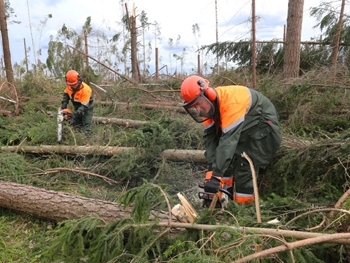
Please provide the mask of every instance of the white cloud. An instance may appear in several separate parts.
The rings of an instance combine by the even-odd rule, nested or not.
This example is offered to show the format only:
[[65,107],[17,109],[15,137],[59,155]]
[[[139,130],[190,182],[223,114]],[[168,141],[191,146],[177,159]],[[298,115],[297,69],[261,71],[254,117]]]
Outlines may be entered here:
[[[101,0],[97,1],[69,0],[30,0],[26,1],[10,0],[11,5],[17,16],[16,20],[20,20],[22,24],[8,24],[12,58],[12,63],[22,61],[24,57],[24,50],[23,39],[26,38],[26,45],[32,50],[29,54],[33,64],[33,50],[32,43],[34,40],[35,50],[42,49],[41,59],[45,61],[47,55],[46,50],[50,35],[54,37],[64,24],[69,28],[80,31],[87,17],[91,16],[94,29],[110,29],[109,34],[115,34],[121,30],[120,23],[125,6],[121,1]],[[203,0],[199,1],[187,0],[168,1],[162,0],[137,0],[128,2],[128,9],[130,13],[134,2],[137,14],[144,10],[150,23],[157,21],[161,28],[162,43],[158,45],[160,55],[165,62],[169,56],[168,38],[172,38],[175,44],[177,37],[181,37],[179,47],[187,47],[187,68],[195,67],[197,60],[194,50],[199,46],[215,43],[216,37],[215,0]],[[248,21],[251,17],[251,0],[217,0],[219,32],[219,41],[235,41],[250,38],[250,25]],[[257,25],[257,39],[264,40],[275,38],[282,39],[284,26],[286,23],[288,0],[270,1],[256,1],[256,14],[259,18]],[[309,6],[318,6],[321,0],[309,0],[305,2],[302,40],[308,40],[312,37],[317,36],[318,32],[312,29],[315,24],[314,20],[309,18]],[[196,39],[192,31],[192,25],[198,24],[200,31],[200,36]],[[150,32],[147,36],[154,46],[154,35]],[[53,14],[44,26],[42,23],[49,14]],[[33,37],[33,41],[30,32],[29,14]],[[29,10],[26,3],[29,2]],[[171,63],[175,66],[175,60]]]

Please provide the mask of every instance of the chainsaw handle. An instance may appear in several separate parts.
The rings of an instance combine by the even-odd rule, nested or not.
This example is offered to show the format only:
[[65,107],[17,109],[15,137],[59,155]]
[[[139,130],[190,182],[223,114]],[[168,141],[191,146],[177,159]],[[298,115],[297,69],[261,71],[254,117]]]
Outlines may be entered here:
[[[231,200],[233,200],[233,196],[232,195],[228,190],[221,188],[219,188],[219,192],[220,190],[221,192],[226,194]],[[204,184],[200,184],[198,185],[199,187],[204,189]],[[204,192],[207,194],[209,194],[208,192]],[[215,194],[216,193],[209,193],[211,194]]]

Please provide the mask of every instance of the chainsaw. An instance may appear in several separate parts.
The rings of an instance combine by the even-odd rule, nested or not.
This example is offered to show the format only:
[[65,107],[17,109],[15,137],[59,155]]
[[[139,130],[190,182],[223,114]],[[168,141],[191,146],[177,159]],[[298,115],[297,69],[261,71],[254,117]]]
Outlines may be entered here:
[[[203,200],[202,205],[202,207],[209,208],[213,203],[214,201],[215,205],[215,208],[223,208],[223,204],[227,201],[224,196],[223,198],[224,193],[230,200],[234,200],[233,199],[232,193],[231,193],[227,190],[223,188],[219,188],[219,190],[217,193],[205,192],[200,192],[198,193],[198,197]],[[203,189],[204,189],[204,184],[199,184],[198,186]]]

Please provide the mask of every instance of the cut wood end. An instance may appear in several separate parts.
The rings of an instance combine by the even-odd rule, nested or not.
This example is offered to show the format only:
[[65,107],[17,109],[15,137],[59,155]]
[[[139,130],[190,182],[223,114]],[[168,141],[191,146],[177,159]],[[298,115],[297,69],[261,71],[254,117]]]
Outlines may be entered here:
[[180,193],[177,194],[177,195],[179,198],[186,213],[189,217],[191,221],[190,222],[192,223],[198,215],[198,214],[184,195]]
[[191,218],[187,214],[185,209],[182,205],[178,204],[174,206],[171,211],[172,213],[177,219],[178,220],[183,223],[191,223]]

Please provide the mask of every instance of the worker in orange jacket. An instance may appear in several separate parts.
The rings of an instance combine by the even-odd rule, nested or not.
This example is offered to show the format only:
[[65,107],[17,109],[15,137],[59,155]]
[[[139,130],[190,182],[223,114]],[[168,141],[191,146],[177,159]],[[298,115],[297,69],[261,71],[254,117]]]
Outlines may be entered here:
[[[94,101],[93,97],[92,90],[81,78],[77,71],[73,70],[69,70],[66,74],[65,78],[67,86],[64,91],[61,109],[62,109],[62,113],[67,115],[68,119],[72,120],[72,126],[85,132],[89,138],[92,134],[92,122]],[[68,112],[67,107],[70,100],[73,105],[74,109],[74,113]]]
[[224,86],[213,88],[209,86],[209,81],[199,76],[190,76],[184,80],[181,86],[181,94],[184,100],[183,107],[195,121],[203,123],[204,129],[205,156],[209,166],[205,179],[204,192],[217,193],[223,187],[230,190],[232,197],[237,203],[244,204],[252,203],[254,199],[254,193],[252,175],[249,163],[242,155],[244,151],[253,162],[256,174],[258,174],[260,168],[264,168],[270,163],[282,140],[277,111],[271,101],[258,91],[240,85]]

